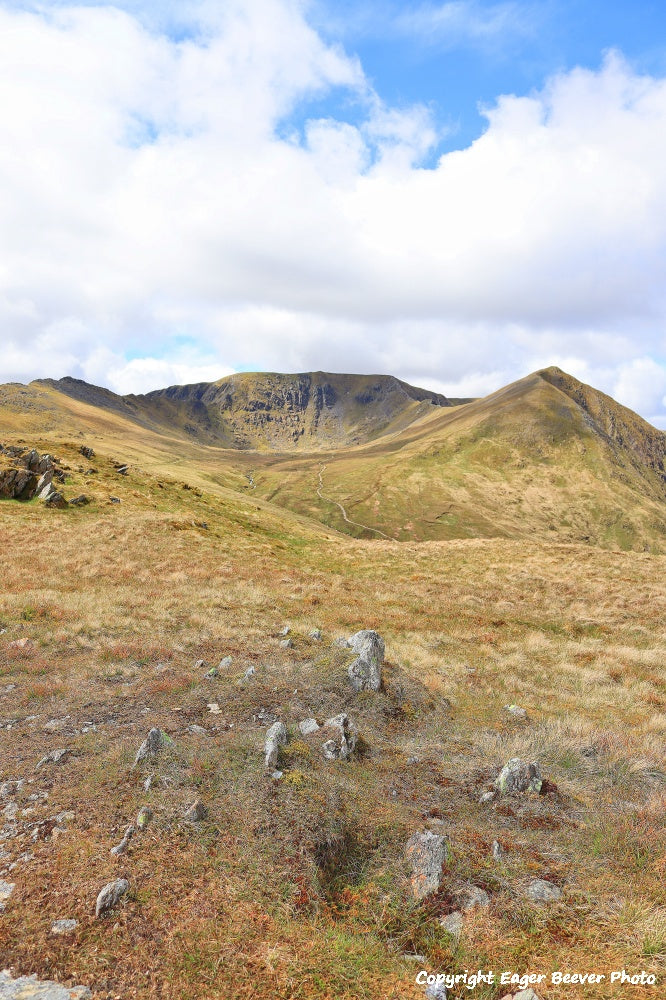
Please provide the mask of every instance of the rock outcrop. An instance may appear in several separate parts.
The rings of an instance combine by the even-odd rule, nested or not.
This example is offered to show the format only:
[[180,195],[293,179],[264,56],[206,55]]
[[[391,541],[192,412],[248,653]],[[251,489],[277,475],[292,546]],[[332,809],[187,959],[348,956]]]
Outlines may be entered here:
[[501,795],[520,794],[530,792],[539,793],[542,785],[542,779],[539,766],[536,762],[527,763],[518,758],[511,758],[502,769],[494,783],[495,790]]
[[93,996],[90,990],[84,986],[66,987],[54,981],[38,980],[36,976],[22,976],[15,979],[8,970],[0,971],[0,999],[5,1000],[87,1000]]
[[331,734],[330,738],[322,745],[322,753],[327,760],[346,760],[351,756],[356,746],[358,735],[356,726],[346,713],[342,713],[324,722],[324,735]]
[[441,884],[444,864],[448,861],[450,854],[446,836],[434,834],[430,831],[415,832],[406,845],[405,853],[411,867],[411,889],[413,897],[419,901],[439,890]]
[[383,639],[373,630],[360,630],[348,640],[348,645],[358,656],[348,668],[348,674],[355,691],[367,690],[376,691],[380,690],[382,679],[381,670],[384,658],[385,646]]

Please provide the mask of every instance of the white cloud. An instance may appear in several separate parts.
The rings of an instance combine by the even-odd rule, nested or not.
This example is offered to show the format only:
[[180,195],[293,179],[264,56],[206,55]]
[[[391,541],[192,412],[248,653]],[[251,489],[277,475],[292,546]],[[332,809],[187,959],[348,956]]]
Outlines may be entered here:
[[[0,325],[0,381],[71,373],[126,391],[215,376],[240,367],[389,371],[418,383],[436,381],[463,396],[564,358],[572,372],[621,396],[654,421],[666,413],[657,359],[666,353],[666,80],[638,76],[615,54],[596,72],[581,69],[555,77],[531,96],[503,96],[486,111],[488,130],[467,149],[445,154],[431,170],[421,166],[438,139],[425,106],[390,107],[374,92],[357,59],[323,40],[307,22],[307,3],[296,0],[230,0],[174,9],[187,11],[192,30],[179,41],[156,30],[153,9],[72,6],[32,12],[0,6]],[[301,139],[289,116],[302,101],[341,89],[349,97],[355,118],[313,116]],[[199,345],[189,356],[174,344],[184,335]]]

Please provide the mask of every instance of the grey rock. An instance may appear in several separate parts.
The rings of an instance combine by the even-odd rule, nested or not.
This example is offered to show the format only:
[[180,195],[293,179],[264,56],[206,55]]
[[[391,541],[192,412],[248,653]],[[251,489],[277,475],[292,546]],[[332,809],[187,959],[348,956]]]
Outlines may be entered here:
[[198,670],[204,670],[207,666],[207,662],[203,659],[197,659],[193,665],[193,669]]
[[82,494],[69,501],[70,506],[84,506],[89,504],[90,500],[88,496],[84,494]]
[[322,751],[325,758],[329,760],[345,760],[349,758],[354,750],[357,742],[358,734],[356,726],[346,713],[342,713],[327,720],[323,728],[332,732],[332,736],[322,746]]
[[348,675],[355,691],[367,690],[378,691],[381,686],[381,669],[384,658],[385,645],[383,639],[374,630],[361,630],[350,638],[349,645],[358,656],[348,668]]
[[406,764],[409,765],[413,765],[421,763],[421,758],[418,756],[411,756],[407,759]]
[[35,771],[39,770],[42,767],[49,763],[58,764],[62,762],[70,753],[69,749],[65,748],[54,750],[42,757],[35,767]]
[[479,801],[480,804],[484,804],[493,800],[496,798],[496,791],[489,790],[485,792],[480,796]]
[[493,859],[497,861],[501,860],[504,856],[505,852],[500,843],[495,839],[492,844],[491,851]]
[[277,720],[269,729],[266,734],[264,751],[266,768],[270,770],[275,770],[278,760],[280,747],[286,745],[287,741],[287,729],[283,722]]
[[188,727],[188,731],[194,734],[200,735],[204,735],[204,736],[208,735],[208,731],[203,727],[197,724],[193,724]]
[[524,889],[524,896],[532,902],[555,902],[561,899],[562,893],[560,889],[552,883],[541,879],[535,879]]
[[110,853],[116,856],[124,854],[128,847],[131,839],[135,832],[135,829],[133,825],[129,825],[125,831],[122,839],[119,844],[110,849]]
[[285,626],[279,633],[280,636],[285,636],[289,635],[290,631],[291,631],[289,626]]
[[158,727],[152,727],[144,741],[137,752],[134,763],[134,767],[145,760],[154,758],[162,748],[165,742],[164,735]]
[[444,835],[435,834],[430,831],[415,832],[406,845],[405,853],[411,867],[411,890],[414,897],[418,902],[440,889],[442,878],[442,869],[445,862],[449,860],[450,854],[447,839]]
[[129,890],[129,882],[125,879],[117,879],[104,887],[100,892],[97,898],[95,912],[96,917],[100,917],[109,910],[112,909]]
[[51,928],[51,933],[58,935],[63,935],[71,933],[78,925],[78,921],[74,919],[58,919],[53,922]]
[[232,656],[228,655],[223,657],[218,665],[218,669],[226,669],[232,665],[233,660]]
[[13,893],[16,884],[0,880],[0,911],[4,910],[7,902]]
[[274,770],[271,775],[271,777],[275,780],[280,780],[283,776],[283,771],[279,770]]
[[92,447],[87,447],[89,446],[82,445],[79,450],[80,454],[86,458],[91,459],[95,457],[95,453]]
[[302,735],[308,735],[318,731],[320,727],[316,719],[312,718],[302,720],[299,724],[299,729]]
[[280,641],[280,647],[283,648],[290,649],[294,647],[293,639],[288,638]]
[[471,885],[464,888],[460,894],[460,899],[463,912],[468,912],[476,908],[487,908],[490,904],[490,898],[487,892],[478,886]]
[[529,987],[525,989],[520,991],[514,995],[513,1000],[540,1000],[540,998],[532,988]]
[[15,780],[8,780],[0,783],[0,798],[9,798],[19,793],[25,784],[24,779],[19,779]]
[[512,758],[502,769],[494,783],[495,788],[501,795],[531,792],[540,792],[542,781],[539,765],[535,762],[527,763],[518,758]]
[[36,975],[13,978],[8,970],[0,971],[0,1000],[92,1000],[93,993],[85,986],[67,987],[53,981],[38,980]]
[[254,666],[250,666],[245,672],[242,677],[240,681],[241,684],[247,682],[254,676],[256,672],[256,668]]
[[110,496],[109,498],[109,502],[113,504],[120,504],[121,501],[120,498],[114,496]]
[[197,800],[185,811],[185,819],[189,822],[199,822],[205,819],[208,814],[208,810],[201,800]]
[[455,911],[440,920],[440,926],[448,933],[457,940],[461,935],[463,927],[463,914],[459,911]]
[[309,637],[315,641],[321,641],[322,637],[322,631],[316,627],[309,632]]
[[136,824],[139,830],[145,830],[148,826],[154,815],[152,809],[147,806],[142,806],[137,815]]
[[332,645],[335,647],[346,649],[350,648],[350,644],[349,640],[345,637],[340,636],[334,639]]
[[425,992],[425,997],[429,1000],[447,1000],[448,995],[446,988],[442,983],[435,983],[427,986]]

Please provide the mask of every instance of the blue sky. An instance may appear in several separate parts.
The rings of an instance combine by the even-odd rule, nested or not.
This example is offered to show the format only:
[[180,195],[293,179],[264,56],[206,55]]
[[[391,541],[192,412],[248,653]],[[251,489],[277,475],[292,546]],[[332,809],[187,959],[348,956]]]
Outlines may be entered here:
[[385,372],[456,395],[483,394],[546,364],[558,364],[666,428],[666,7],[660,3],[456,0],[426,3],[277,0],[197,0],[175,3],[12,3],[0,1],[0,190],[0,321],[3,332],[0,382],[70,374],[122,391],[139,391],[251,369]]

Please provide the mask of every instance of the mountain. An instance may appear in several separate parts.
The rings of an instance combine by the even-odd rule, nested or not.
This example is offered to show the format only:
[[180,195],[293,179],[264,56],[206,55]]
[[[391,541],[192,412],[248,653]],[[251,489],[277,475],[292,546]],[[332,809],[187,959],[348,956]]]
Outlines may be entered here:
[[215,382],[170,387],[143,395],[120,396],[76,379],[46,380],[41,382],[79,401],[115,412],[147,427],[180,430],[198,440],[238,449],[254,449],[274,451],[321,450],[363,443],[404,428],[434,408],[454,405],[444,395],[412,386],[392,376],[378,375],[363,376],[316,372],[295,374],[261,373],[239,373]]
[[547,367],[478,400],[451,400],[387,376],[245,373],[210,383],[172,387],[143,395],[121,396],[72,378],[0,387],[0,443],[13,444],[17,433],[31,445],[50,450],[73,436],[89,439],[97,450],[159,475],[176,474],[202,490],[252,498],[253,503],[306,519],[308,523],[369,539],[386,538],[402,541],[531,537],[625,549],[663,550],[666,546],[666,435],[608,396],[557,369]]

